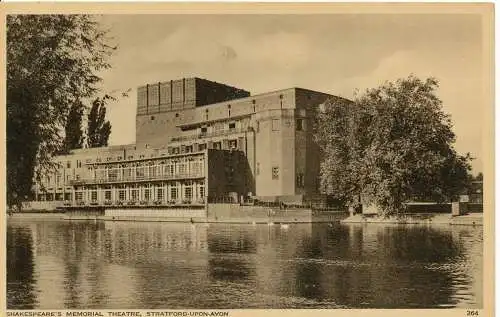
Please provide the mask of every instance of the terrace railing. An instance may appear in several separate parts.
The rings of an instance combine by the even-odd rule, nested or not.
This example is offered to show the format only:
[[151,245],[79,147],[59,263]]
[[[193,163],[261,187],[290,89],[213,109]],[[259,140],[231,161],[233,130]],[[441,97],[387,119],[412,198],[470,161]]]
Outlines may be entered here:
[[109,175],[106,177],[95,177],[85,178],[77,180],[70,180],[70,185],[94,184],[117,183],[152,181],[159,180],[166,180],[189,179],[196,179],[205,177],[203,172],[199,172],[197,173],[186,173],[166,174],[144,175],[136,175],[138,174],[124,175],[120,174],[114,175]]
[[65,201],[64,204],[65,207],[106,207],[129,206],[151,207],[174,206],[204,206],[206,200],[202,198],[190,200],[147,200],[149,201],[141,200],[133,200],[135,199],[127,200],[94,200],[86,201],[88,200]]

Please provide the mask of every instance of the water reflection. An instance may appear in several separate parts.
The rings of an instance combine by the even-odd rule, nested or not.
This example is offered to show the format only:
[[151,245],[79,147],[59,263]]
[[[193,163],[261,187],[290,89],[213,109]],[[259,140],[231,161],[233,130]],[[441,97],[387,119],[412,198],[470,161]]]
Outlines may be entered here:
[[482,307],[482,229],[475,227],[454,227],[354,225],[339,225],[331,227],[325,225],[297,224],[285,229],[278,226],[256,225],[149,223],[39,221],[14,219],[9,220],[7,234],[7,261],[8,307],[25,309],[102,308],[296,308],[378,307],[382,308],[427,307]]
[[24,228],[16,228],[9,227],[7,231],[8,238],[7,241],[7,267],[12,269],[7,270],[7,282],[8,286],[7,307],[22,307],[25,309],[34,309],[36,306],[36,297],[34,289],[35,280],[34,279],[34,263],[32,247],[32,237],[30,232]]

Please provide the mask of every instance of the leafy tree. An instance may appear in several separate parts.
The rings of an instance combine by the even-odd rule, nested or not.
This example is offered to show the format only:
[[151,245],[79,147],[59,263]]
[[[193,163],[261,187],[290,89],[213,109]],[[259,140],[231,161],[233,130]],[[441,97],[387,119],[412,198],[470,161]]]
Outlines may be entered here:
[[331,101],[317,114],[315,138],[323,148],[321,170],[321,187],[324,192],[344,200],[348,205],[356,204],[357,198],[362,197],[364,202],[376,204],[385,215],[396,214],[404,211],[405,202],[416,200],[448,201],[456,198],[467,186],[471,158],[469,154],[463,156],[458,154],[453,147],[455,138],[450,117],[442,111],[442,102],[436,95],[438,81],[432,78],[423,81],[413,76],[393,82],[389,82],[377,88],[367,90],[365,94],[356,98],[354,103]]
[[351,101],[344,99],[328,99],[322,106],[315,125],[315,136],[320,146],[322,159],[321,168],[321,190],[331,195],[336,199],[343,201],[350,206],[355,205],[360,192],[357,170],[362,156],[362,144],[366,143],[363,132],[358,130],[364,128],[358,123],[367,119],[362,117],[367,115],[361,110],[366,110],[355,106]]
[[83,15],[23,15],[7,15],[7,193],[7,203],[9,207],[16,206],[20,208],[22,202],[30,194],[34,179],[38,178],[53,167],[52,156],[60,151],[64,139],[62,133],[69,115],[70,106],[81,100],[93,97],[97,91],[97,85],[101,80],[97,73],[102,70],[111,67],[107,61],[109,57],[116,48],[109,45],[110,40],[106,30],[102,30],[93,16]]
[[102,98],[97,98],[93,101],[92,106],[88,115],[87,142],[88,148],[107,146],[109,137],[111,132],[111,126],[110,122],[105,119],[106,111],[106,102],[110,99],[114,99],[110,96],[106,95]]
[[84,139],[82,128],[82,118],[84,109],[84,105],[80,102],[76,102],[71,105],[65,127],[65,136],[62,153],[68,154],[70,150],[75,149],[82,148]]

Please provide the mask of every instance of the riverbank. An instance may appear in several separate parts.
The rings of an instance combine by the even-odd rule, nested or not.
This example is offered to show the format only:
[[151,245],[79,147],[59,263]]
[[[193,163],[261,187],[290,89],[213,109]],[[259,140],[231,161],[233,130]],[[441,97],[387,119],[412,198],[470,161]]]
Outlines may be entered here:
[[83,220],[127,221],[138,222],[159,222],[198,223],[216,223],[239,224],[282,224],[305,223],[328,223],[339,222],[349,215],[345,212],[321,212],[317,211],[313,213],[309,211],[284,211],[278,212],[267,209],[259,213],[247,214],[240,214],[229,217],[221,213],[215,214],[209,213],[206,217],[197,213],[186,213],[186,215],[179,215],[157,212],[155,216],[152,212],[147,214],[130,212],[126,213],[107,213],[103,215],[68,214],[63,214],[63,219],[72,221]]
[[12,213],[8,219],[20,219],[51,220],[55,219],[73,221],[94,221],[98,220],[111,221],[152,222],[205,223],[261,224],[278,223],[288,224],[297,223],[332,223],[336,222],[345,223],[401,224],[454,225],[483,225],[483,213],[472,213],[455,217],[450,214],[411,214],[398,218],[394,217],[384,218],[373,215],[365,215],[359,214],[352,216],[340,211],[315,211],[305,210],[281,211],[267,208],[263,210],[243,213],[228,212],[220,209],[218,213],[210,213],[206,216],[198,211],[185,216],[173,214],[173,209],[168,213],[157,211],[155,216],[150,210],[147,214],[143,212],[116,212],[104,214],[90,213],[33,212]]
[[32,213],[28,212],[14,213],[9,218],[28,218],[61,219],[71,221],[94,221],[98,220],[111,221],[154,222],[202,223],[260,224],[269,224],[274,223],[278,224],[309,223],[330,223],[337,222],[348,217],[348,213],[341,210],[332,210],[288,209],[272,208],[256,206],[242,206],[238,204],[209,204],[204,208],[111,208],[75,209],[67,210],[63,213],[45,212],[38,212]]
[[363,223],[386,224],[426,224],[467,225],[483,225],[483,213],[472,213],[459,216],[453,216],[450,214],[409,214],[399,217],[393,217],[385,218],[374,215],[364,215],[360,214],[354,215],[342,220],[341,223]]

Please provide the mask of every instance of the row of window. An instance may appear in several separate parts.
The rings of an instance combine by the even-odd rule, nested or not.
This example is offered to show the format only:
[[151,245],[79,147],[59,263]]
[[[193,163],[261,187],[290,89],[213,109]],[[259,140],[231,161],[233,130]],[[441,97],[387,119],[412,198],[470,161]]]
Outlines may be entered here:
[[222,150],[220,149],[229,150],[231,149],[234,150],[238,149],[238,139],[229,139],[215,142],[203,143],[195,145],[190,145],[174,147],[168,147],[168,153],[172,155],[190,153],[198,151],[202,151],[208,148],[211,149],[215,149]]
[[[120,156],[112,157],[106,157],[106,161],[108,162],[113,161],[120,161],[124,160],[124,156],[118,155]],[[145,159],[146,155],[142,154],[137,157],[136,157],[132,155],[127,156],[127,160],[132,160],[137,158],[140,159]],[[191,146],[187,146],[187,149],[181,153],[189,153],[193,152],[193,147]],[[76,162],[76,168],[81,168],[82,166],[82,161],[78,160]],[[66,168],[69,169],[72,167],[71,161],[67,161],[66,164]],[[201,144],[198,150],[200,151],[204,150],[204,145],[206,149],[206,144]],[[99,158],[97,158],[93,161],[96,163],[101,163],[103,159]],[[92,159],[86,159],[84,163],[89,164],[93,162]],[[157,156],[153,152],[149,157],[153,158]],[[179,154],[180,152],[181,151],[177,151],[177,153],[168,153],[171,154]],[[166,152],[160,155],[165,157]]]
[[[98,179],[112,181],[131,179],[141,179],[161,177],[171,177],[175,175],[198,175],[202,176],[204,171],[204,163],[200,160],[192,160],[194,161],[182,162],[173,162],[165,164],[156,165],[125,167],[120,167],[110,168],[106,166],[94,169],[89,167],[89,175],[93,180]],[[53,185],[58,186],[65,184],[63,183],[69,184],[72,178],[72,175],[67,175],[64,183],[61,174],[58,174],[54,177],[46,176],[44,185],[49,186]],[[81,180],[81,175],[77,174],[73,176],[76,181]],[[51,182],[55,180],[55,184]]]
[[[142,199],[148,201],[152,200],[152,190],[145,188]],[[139,196],[139,189],[132,189],[130,192],[130,199],[138,201],[140,197]],[[193,189],[189,187],[184,190],[184,199],[193,199]],[[164,200],[165,197],[163,188],[157,188],[156,191],[156,200]],[[179,190],[176,188],[170,188],[170,199],[175,200],[179,198],[178,195]],[[124,201],[126,200],[126,191],[125,189],[118,190],[118,195],[117,200]],[[106,190],[103,192],[104,196],[104,200],[112,200],[112,190]],[[90,191],[90,201],[98,201],[98,195],[97,191]],[[75,200],[78,201],[84,200],[83,197],[83,192],[79,191],[75,193]],[[200,186],[199,193],[199,197],[202,198],[204,197],[204,188]],[[68,193],[65,200],[71,200],[71,193]],[[61,199],[57,199],[63,197],[56,194],[56,200],[63,200]],[[51,196],[47,196],[47,200],[51,200]]]
[[170,164],[146,166],[142,166],[118,168],[102,168],[91,170],[92,179],[104,179],[114,181],[134,178],[135,179],[162,177],[162,176],[169,177],[176,175],[202,175],[204,171],[204,166],[202,161],[195,161],[187,163]]
[[[209,127],[205,126],[201,127],[200,130],[201,136],[209,132],[208,129],[211,128],[213,132],[218,132],[227,130],[228,131],[236,130],[236,122],[231,122],[227,123],[219,122],[220,123],[215,123]],[[281,124],[281,119],[272,119],[271,121],[272,131],[279,131]],[[295,126],[297,131],[304,131],[304,119],[300,118],[296,120],[296,124]],[[242,124],[245,129],[249,124],[249,119]],[[259,121],[257,121],[257,131],[259,131]]]
[[[231,131],[236,129],[236,122],[231,122],[227,124],[227,129],[225,129],[225,125],[222,123],[217,123],[212,126],[213,131],[216,132],[222,131],[226,130]],[[208,126],[204,126],[200,128],[201,135],[202,134],[204,134],[208,132]]]
[[[76,163],[76,168],[81,168],[82,166],[82,162],[79,160],[77,160]],[[67,161],[66,164],[66,168],[68,169],[72,168],[70,167],[72,166],[71,161]],[[87,163],[90,162],[90,159],[87,159],[86,161]]]
[[228,122],[220,122],[208,123],[198,128],[194,128],[183,130],[186,132],[194,133],[194,134],[198,133],[202,136],[211,133],[217,133],[225,131],[231,132],[239,128],[243,130],[248,128],[250,124],[250,117],[237,120]]
[[[127,189],[123,188],[115,189],[115,199],[120,201],[131,200],[137,201],[142,200],[148,201],[155,200],[163,200],[166,198],[170,200],[175,200],[180,199],[191,200],[194,198],[205,198],[205,188],[202,184],[198,186],[192,183],[188,183],[183,185],[182,196],[181,198],[181,188],[174,185],[167,188],[160,187],[155,189],[147,188],[142,189],[142,196],[139,188],[133,188]],[[112,189],[106,189],[102,192],[104,200],[113,200]],[[98,190],[89,190],[91,201],[98,201]],[[75,192],[75,200],[78,201],[84,200],[84,192],[80,190]],[[194,194],[197,189],[197,195]]]

